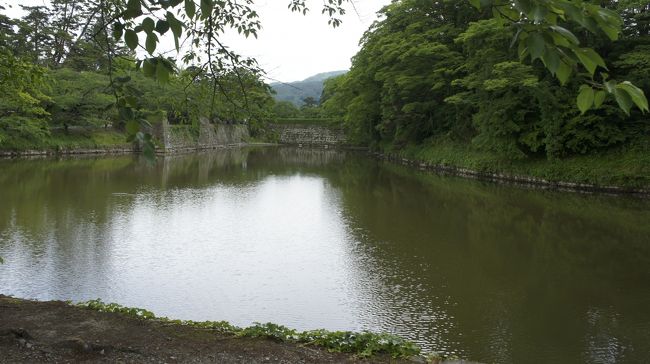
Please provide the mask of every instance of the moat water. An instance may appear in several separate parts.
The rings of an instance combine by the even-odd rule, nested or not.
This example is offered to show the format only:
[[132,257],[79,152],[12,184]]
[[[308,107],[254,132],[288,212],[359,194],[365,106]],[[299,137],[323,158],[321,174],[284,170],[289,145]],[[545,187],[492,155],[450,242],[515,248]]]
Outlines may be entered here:
[[25,298],[83,301],[95,298],[148,309],[161,316],[197,320],[226,320],[241,327],[256,322],[277,322],[295,329],[366,330],[395,333],[416,342],[425,349],[485,362],[504,363],[650,363],[650,201],[626,197],[543,191],[434,175],[374,160],[355,152],[266,147],[225,150],[160,158],[154,165],[135,156],[21,160],[0,160],[0,255],[6,262],[0,266],[0,293]]

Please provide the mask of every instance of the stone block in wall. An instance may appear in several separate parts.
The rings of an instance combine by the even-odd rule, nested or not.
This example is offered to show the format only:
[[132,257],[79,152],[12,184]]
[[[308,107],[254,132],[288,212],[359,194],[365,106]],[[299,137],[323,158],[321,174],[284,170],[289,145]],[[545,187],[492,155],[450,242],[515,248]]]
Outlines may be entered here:
[[307,125],[285,124],[281,124],[275,126],[279,136],[279,142],[282,144],[294,144],[317,145],[343,145],[347,143],[347,139],[342,128],[334,128],[323,125]]

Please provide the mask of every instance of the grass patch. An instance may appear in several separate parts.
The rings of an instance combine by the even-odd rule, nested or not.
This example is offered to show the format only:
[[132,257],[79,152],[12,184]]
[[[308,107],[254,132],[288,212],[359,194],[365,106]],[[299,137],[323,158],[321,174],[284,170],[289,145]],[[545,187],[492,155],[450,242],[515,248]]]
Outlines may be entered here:
[[86,133],[74,134],[52,133],[51,145],[63,149],[88,148],[104,147],[123,146],[130,146],[131,144],[126,141],[127,138],[125,134],[119,132],[106,130],[99,130]]
[[554,182],[568,182],[589,184],[601,186],[616,186],[630,188],[645,188],[650,187],[650,142],[640,142],[629,146],[616,148],[598,153],[551,160],[543,158],[520,160],[510,160],[502,158],[493,153],[478,150],[470,145],[444,140],[435,140],[426,144],[409,146],[395,153],[405,158],[420,160],[430,164],[465,168],[481,172],[500,173],[535,177]]
[[77,149],[90,149],[108,147],[130,147],[131,143],[126,142],[126,134],[111,130],[75,130],[66,134],[62,131],[52,131],[49,136],[36,140],[28,138],[16,137],[4,139],[0,146],[0,150],[13,150],[17,151],[32,150],[54,150]]
[[210,329],[225,335],[250,338],[262,338],[280,342],[309,345],[313,345],[325,348],[332,352],[349,353],[361,357],[368,357],[379,354],[386,354],[396,358],[406,358],[418,355],[422,352],[416,344],[391,334],[377,334],[369,332],[360,332],[315,330],[300,332],[281,325],[270,323],[256,323],[252,326],[244,328],[237,327],[225,321],[210,321],[200,322],[180,320],[174,320],[164,317],[156,317],[154,313],[144,309],[127,307],[112,303],[105,303],[98,299],[76,304],[76,306],[102,312],[109,312],[118,313],[144,320],[152,320],[203,329]]

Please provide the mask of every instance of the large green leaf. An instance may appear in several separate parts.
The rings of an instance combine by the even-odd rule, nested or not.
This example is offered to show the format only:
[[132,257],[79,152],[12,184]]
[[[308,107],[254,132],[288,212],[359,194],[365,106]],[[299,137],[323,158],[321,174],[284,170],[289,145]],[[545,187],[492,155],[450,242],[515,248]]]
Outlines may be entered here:
[[548,13],[548,8],[542,4],[538,4],[533,7],[533,9],[529,15],[534,21],[536,23],[540,23],[545,20],[545,18]]
[[577,97],[577,105],[582,115],[593,106],[594,102],[594,91],[591,87],[583,85],[580,89],[580,91]]
[[595,92],[594,99],[594,104],[595,108],[599,108],[603,103],[608,93],[602,90],[598,90],[600,91]]
[[145,47],[148,53],[152,55],[155,50],[157,45],[158,39],[157,35],[153,33],[149,33],[146,38]]
[[617,102],[620,108],[628,115],[630,114],[630,110],[633,105],[633,102],[630,96],[626,91],[622,89],[617,88],[615,89],[614,90],[614,95]]
[[183,29],[183,25],[181,21],[176,18],[172,13],[168,11],[166,14],[166,19],[169,25],[172,32],[175,44],[175,47],[178,52],[179,49],[179,38],[181,37]]
[[124,13],[124,19],[132,19],[137,17],[143,14],[141,7],[141,5],[140,0],[128,0],[125,12]]
[[554,25],[549,27],[551,28],[550,29],[562,36],[565,39],[571,43],[575,45],[577,45],[580,43],[578,39],[572,32],[565,28],[560,26]]
[[531,61],[541,57],[544,53],[545,49],[545,42],[543,37],[540,33],[534,32],[536,33],[531,33],[527,39],[527,45],[529,52],[531,56]]
[[204,19],[208,18],[211,14],[214,6],[213,1],[214,0],[201,0],[200,5],[201,13],[201,17]]
[[168,21],[164,20],[158,20],[156,23],[156,30],[159,34],[163,35],[168,31],[170,27]]
[[186,13],[189,18],[194,18],[196,11],[196,7],[194,1],[195,0],[185,0],[185,5],[184,3],[185,11]]
[[616,87],[617,89],[621,89],[625,91],[629,96],[634,103],[640,110],[644,112],[649,111],[648,106],[648,101],[643,91],[628,81],[623,81],[625,82],[619,83]]
[[597,22],[603,32],[612,40],[617,40],[621,30],[622,22],[619,14],[612,10],[600,7],[594,15]]
[[547,47],[547,48],[542,57],[542,60],[546,67],[551,73],[555,75],[557,71],[560,64],[560,59],[558,50],[554,47]]
[[118,112],[121,119],[126,121],[131,120],[133,119],[134,115],[133,109],[129,107],[119,107]]
[[599,54],[590,48],[574,48],[573,51],[578,58],[582,64],[587,70],[593,76],[597,67],[599,66],[603,68],[607,69],[606,65],[604,61]]
[[135,120],[128,120],[125,125],[125,128],[128,134],[135,134],[139,131],[140,127],[138,122]]
[[572,67],[564,62],[565,61],[561,61],[559,64],[556,72],[556,76],[562,85],[565,85],[569,78],[572,72]]
[[117,40],[121,39],[123,34],[124,26],[122,23],[115,23],[113,27],[113,37]]
[[150,33],[154,30],[155,26],[154,20],[149,17],[147,17],[142,21],[141,25],[145,32]]
[[125,32],[124,39],[126,44],[131,50],[135,50],[137,47],[139,42],[137,33],[131,29],[127,29]]

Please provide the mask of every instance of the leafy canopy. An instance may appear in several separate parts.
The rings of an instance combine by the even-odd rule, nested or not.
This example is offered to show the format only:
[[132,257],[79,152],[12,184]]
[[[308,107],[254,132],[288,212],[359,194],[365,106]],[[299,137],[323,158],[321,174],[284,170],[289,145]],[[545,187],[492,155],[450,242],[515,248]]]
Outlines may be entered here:
[[[642,90],[631,83],[611,80],[606,72],[608,68],[603,59],[593,48],[582,46],[580,39],[569,27],[574,24],[593,34],[604,34],[611,40],[618,39],[623,21],[618,13],[586,1],[556,0],[468,0],[477,9],[490,12],[500,25],[516,29],[511,45],[517,44],[520,59],[541,60],[545,66],[564,86],[573,73],[585,79],[585,83],[592,91],[585,90],[578,103],[581,110],[599,106],[596,102],[604,95],[613,95],[621,109],[629,114],[631,107],[636,106],[644,112],[649,110],[647,100]],[[261,71],[253,59],[240,57],[220,41],[220,36],[228,29],[235,29],[245,36],[256,36],[261,27],[260,17],[254,9],[254,0],[201,0],[197,3],[193,0],[128,0],[124,2],[114,0],[115,9],[110,16],[115,38],[122,38],[130,49],[144,48],[150,56],[142,62],[146,73],[165,83],[175,68],[170,62],[160,57],[154,57],[161,36],[171,31],[177,51],[181,51],[181,45],[188,41],[192,47],[183,54],[184,62],[193,62],[214,75],[216,71],[228,68],[235,70],[242,66],[253,72]],[[345,14],[345,4],[349,0],[325,0],[321,12],[329,17],[329,23],[337,27],[341,22],[340,16]],[[305,0],[291,0],[287,7],[292,11],[306,13],[309,9]],[[591,93],[600,95],[588,105]]]

